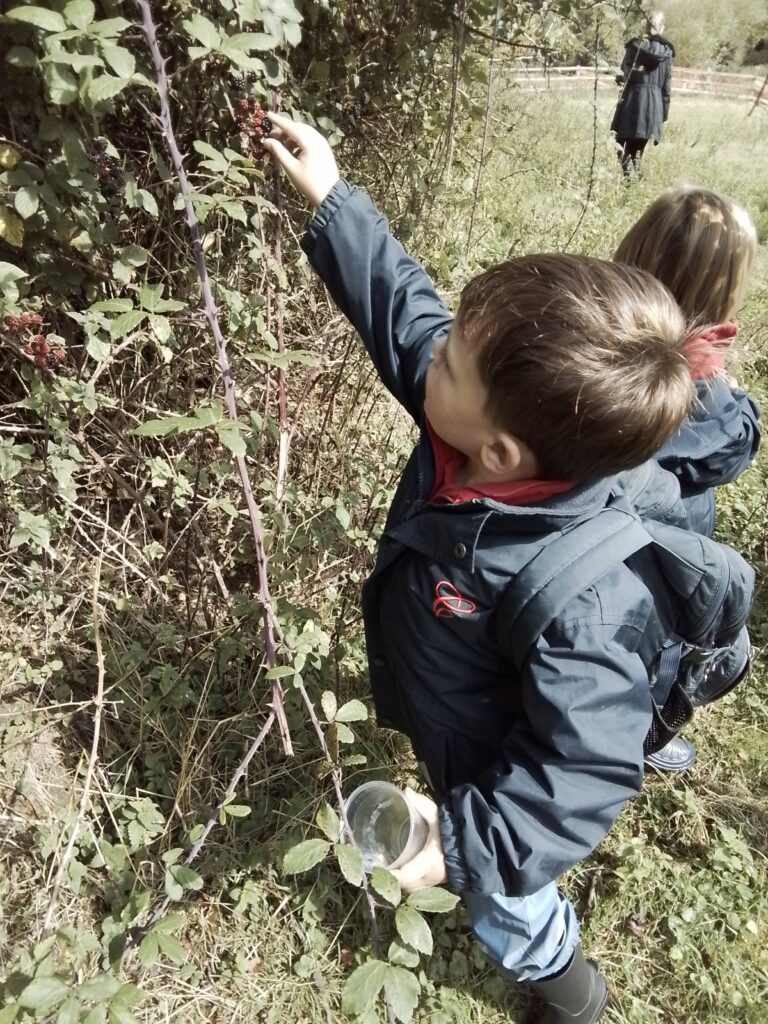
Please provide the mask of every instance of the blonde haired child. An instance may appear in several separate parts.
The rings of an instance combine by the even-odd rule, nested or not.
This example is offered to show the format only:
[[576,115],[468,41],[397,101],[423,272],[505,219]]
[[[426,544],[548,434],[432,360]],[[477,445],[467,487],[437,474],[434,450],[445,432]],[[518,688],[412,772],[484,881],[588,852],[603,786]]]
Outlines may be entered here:
[[[714,487],[735,480],[755,457],[760,441],[759,410],[753,399],[725,372],[725,359],[739,329],[732,319],[744,300],[757,251],[757,231],[747,211],[732,198],[701,187],[684,184],[668,189],[655,200],[622,240],[615,254],[615,260],[647,271],[668,287],[691,324],[701,329],[698,334],[683,344],[698,398],[689,417],[659,452],[657,462],[677,476],[691,528],[710,537],[715,525]],[[652,766],[662,771],[683,770],[693,765],[696,755],[688,742],[677,736],[669,745],[647,759]]]

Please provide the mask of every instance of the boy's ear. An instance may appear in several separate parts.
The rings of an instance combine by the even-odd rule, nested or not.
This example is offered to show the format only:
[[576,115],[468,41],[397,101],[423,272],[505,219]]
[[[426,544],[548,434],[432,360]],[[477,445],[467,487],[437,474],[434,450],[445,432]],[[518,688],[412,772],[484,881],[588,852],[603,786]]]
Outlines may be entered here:
[[482,447],[481,460],[485,469],[495,477],[502,479],[522,478],[524,476],[535,476],[536,471],[535,460],[531,451],[525,443],[512,435],[505,432],[497,434],[493,442],[489,442]]

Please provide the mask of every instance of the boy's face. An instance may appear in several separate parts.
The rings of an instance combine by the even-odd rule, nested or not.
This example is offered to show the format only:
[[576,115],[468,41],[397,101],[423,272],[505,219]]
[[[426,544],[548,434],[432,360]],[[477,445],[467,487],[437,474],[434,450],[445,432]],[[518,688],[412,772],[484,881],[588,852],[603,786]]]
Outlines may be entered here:
[[425,413],[433,429],[440,438],[472,460],[476,459],[483,445],[489,443],[499,432],[485,412],[488,395],[487,390],[480,377],[475,355],[466,345],[455,322],[448,335],[434,342],[432,362],[427,370],[426,383]]

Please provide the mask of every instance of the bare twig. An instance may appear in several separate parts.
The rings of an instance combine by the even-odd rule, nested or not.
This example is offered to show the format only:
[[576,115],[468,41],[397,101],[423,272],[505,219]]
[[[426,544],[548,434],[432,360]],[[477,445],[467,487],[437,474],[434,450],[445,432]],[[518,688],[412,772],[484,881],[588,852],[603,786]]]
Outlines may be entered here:
[[97,688],[94,700],[93,733],[90,753],[77,813],[53,883],[53,887],[43,922],[42,930],[44,934],[50,931],[62,881],[84,817],[89,798],[94,771],[97,760],[102,718],[105,672],[104,659],[100,634],[98,598],[103,554],[99,553],[94,574],[92,594],[92,610],[97,672]]
[[472,206],[466,244],[466,251],[469,252],[471,245],[471,241],[480,187],[483,171],[483,166],[488,137],[492,96],[493,72],[500,11],[500,0],[497,0],[495,14],[491,50],[489,58],[484,127]]
[[764,93],[768,84],[768,73],[766,76],[761,86],[758,91],[753,103],[747,115],[749,117],[760,104]]
[[[229,418],[234,422],[238,421],[233,375],[226,350],[226,343],[221,330],[209,278],[199,225],[193,206],[190,187],[172,124],[169,96],[169,85],[163,58],[158,45],[155,25],[148,0],[136,0],[142,16],[142,28],[153,61],[158,89],[160,112],[158,116],[164,140],[175,171],[180,192],[183,199],[196,267],[201,286],[204,312],[214,338],[224,386],[225,404]],[[276,635],[276,618],[272,605],[267,573],[267,561],[260,515],[250,482],[244,455],[234,455],[250,520],[258,570],[258,598],[262,608],[266,663],[270,669],[277,664]],[[284,709],[282,688],[278,680],[273,680],[271,705],[275,713],[286,755],[292,755],[292,745]]]
[[588,210],[595,184],[595,171],[597,155],[598,135],[598,102],[597,98],[599,74],[598,58],[601,21],[598,16],[595,25],[594,48],[593,112],[592,148],[588,187],[584,200],[584,204],[579,217],[563,249],[564,251],[568,250],[580,227]]

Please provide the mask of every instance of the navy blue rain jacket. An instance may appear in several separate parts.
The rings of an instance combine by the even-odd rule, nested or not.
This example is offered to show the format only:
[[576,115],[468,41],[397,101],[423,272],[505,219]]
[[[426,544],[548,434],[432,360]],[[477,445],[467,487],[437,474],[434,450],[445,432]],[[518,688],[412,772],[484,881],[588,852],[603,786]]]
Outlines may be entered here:
[[760,441],[759,407],[745,391],[730,387],[724,377],[696,381],[697,398],[691,415],[662,449],[658,457],[660,464],[678,478],[690,527],[698,532],[711,537],[715,526],[715,486],[733,481],[746,469],[757,453]]
[[[626,801],[640,790],[643,774],[643,741],[651,721],[650,687],[637,647],[654,613],[651,592],[624,563],[572,601],[534,646],[520,674],[499,652],[496,610],[505,588],[546,537],[581,514],[600,510],[620,483],[618,477],[587,482],[538,506],[510,506],[485,498],[453,505],[429,503],[435,468],[423,416],[425,377],[435,339],[446,333],[452,319],[423,269],[405,253],[367,196],[340,180],[321,205],[301,245],[335,301],[360,334],[385,385],[423,430],[403,473],[380,544],[376,566],[362,593],[371,683],[379,724],[405,731],[426,768],[439,801],[441,835],[450,887],[456,892],[532,894],[589,854],[608,831]],[[651,462],[635,504],[672,522],[685,519],[675,478]]]

